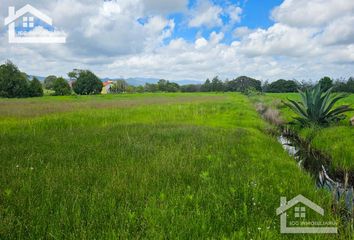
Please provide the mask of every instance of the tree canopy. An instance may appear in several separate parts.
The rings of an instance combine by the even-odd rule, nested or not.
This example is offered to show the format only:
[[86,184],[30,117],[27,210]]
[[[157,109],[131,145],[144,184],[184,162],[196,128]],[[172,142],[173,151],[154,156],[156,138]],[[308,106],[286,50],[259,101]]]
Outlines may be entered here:
[[53,82],[53,87],[52,89],[56,92],[52,95],[58,96],[62,96],[69,95],[71,94],[71,88],[69,84],[64,78],[60,77],[59,78],[55,78],[57,79]]
[[292,80],[288,80],[280,79],[276,81],[271,83],[267,86],[267,92],[281,93],[284,92],[297,92],[298,88],[299,88],[298,84],[294,81]]
[[95,74],[88,70],[75,70],[67,74],[72,79],[74,79],[73,86],[73,88],[74,92],[80,95],[91,95],[100,94],[102,90],[103,86],[102,82]]

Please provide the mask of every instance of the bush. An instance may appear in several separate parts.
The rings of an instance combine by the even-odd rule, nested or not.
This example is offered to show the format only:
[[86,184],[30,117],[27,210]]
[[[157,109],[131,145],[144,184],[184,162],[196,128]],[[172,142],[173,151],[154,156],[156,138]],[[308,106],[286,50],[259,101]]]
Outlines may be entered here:
[[75,79],[74,83],[73,84],[73,88],[74,92],[80,95],[91,95],[100,94],[102,90],[103,86],[102,82],[95,74],[88,70],[76,70],[68,74],[69,76],[70,77]]
[[9,61],[6,62],[6,63],[0,66],[0,97],[13,98],[19,98],[28,97],[29,95],[29,85],[28,80],[26,74],[22,73],[17,67],[16,65]]
[[53,82],[53,90],[56,92],[52,95],[57,96],[61,96],[70,95],[71,93],[71,88],[69,84],[64,78],[60,77]]
[[44,95],[43,92],[43,88],[41,83],[38,79],[34,77],[32,80],[33,81],[30,81],[28,89],[28,96],[31,97],[42,97]]

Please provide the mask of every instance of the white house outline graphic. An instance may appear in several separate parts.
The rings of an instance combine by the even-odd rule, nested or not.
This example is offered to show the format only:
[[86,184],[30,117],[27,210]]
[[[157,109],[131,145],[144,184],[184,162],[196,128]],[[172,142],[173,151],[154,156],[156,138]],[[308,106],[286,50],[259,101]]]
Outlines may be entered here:
[[280,207],[276,209],[276,214],[281,216],[280,217],[281,222],[280,220],[281,228],[280,226],[281,233],[297,234],[302,233],[308,233],[318,234],[323,233],[330,234],[334,234],[338,233],[337,227],[287,227],[287,216],[286,211],[293,207],[299,203],[301,203],[305,205],[313,210],[319,214],[323,216],[324,214],[324,209],[319,206],[308,199],[301,195],[299,195],[287,202],[286,197],[281,197],[280,206]]
[[51,18],[35,8],[28,4],[27,5],[15,12],[15,7],[11,6],[9,8],[9,16],[4,20],[6,27],[8,24],[9,43],[65,43],[66,41],[66,37],[56,37],[52,36],[46,37],[45,36],[41,37],[42,36],[36,37],[17,37],[15,33],[15,21],[24,15],[28,13],[29,13],[46,23],[51,26],[53,25],[53,22]]

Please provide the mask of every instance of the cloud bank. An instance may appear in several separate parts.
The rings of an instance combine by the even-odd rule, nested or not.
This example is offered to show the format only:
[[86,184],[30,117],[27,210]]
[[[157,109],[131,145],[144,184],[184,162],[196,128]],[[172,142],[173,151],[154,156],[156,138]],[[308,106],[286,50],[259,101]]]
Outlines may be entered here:
[[[7,14],[7,8],[0,9],[0,61],[10,59],[18,65],[20,69],[30,74],[45,76],[51,74],[64,75],[74,68],[92,69],[101,77],[135,77],[139,76],[172,79],[193,79],[202,80],[217,75],[223,78],[232,78],[239,75],[247,75],[264,80],[275,80],[279,78],[298,79],[318,79],[325,74],[334,77],[348,77],[354,75],[354,2],[346,0],[285,0],[281,5],[269,10],[269,17],[273,20],[273,24],[266,28],[249,28],[242,18],[247,13],[241,6],[231,3],[219,5],[209,1],[197,1],[194,5],[186,0],[123,0],[115,1],[69,0],[54,1],[34,0],[30,4],[53,18],[56,27],[67,33],[67,43],[62,45],[30,45],[8,44],[7,39],[7,28],[2,24]],[[15,1],[4,0],[2,6],[16,5],[16,10],[29,2],[20,0]]]

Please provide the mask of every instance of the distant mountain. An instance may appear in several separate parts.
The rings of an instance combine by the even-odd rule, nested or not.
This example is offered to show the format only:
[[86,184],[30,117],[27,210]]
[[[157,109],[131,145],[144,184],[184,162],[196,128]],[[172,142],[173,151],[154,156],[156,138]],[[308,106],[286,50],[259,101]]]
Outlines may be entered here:
[[134,86],[145,85],[145,83],[155,84],[161,79],[153,78],[149,78],[138,77],[134,78],[130,78],[126,79],[127,83],[130,85]]
[[29,78],[32,79],[34,78],[32,77],[36,77],[39,81],[44,82],[44,81],[46,77],[36,76],[29,75]]

